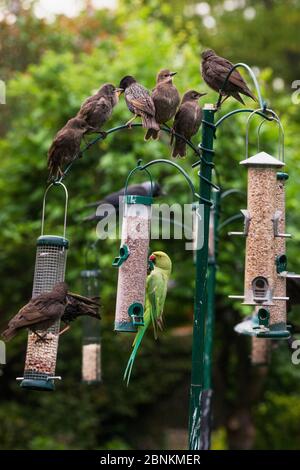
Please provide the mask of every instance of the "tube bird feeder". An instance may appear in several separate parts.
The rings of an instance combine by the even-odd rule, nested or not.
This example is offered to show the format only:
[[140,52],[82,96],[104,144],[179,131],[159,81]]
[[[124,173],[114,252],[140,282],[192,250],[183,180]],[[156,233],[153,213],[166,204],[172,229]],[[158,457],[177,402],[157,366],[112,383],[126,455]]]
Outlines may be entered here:
[[[44,322],[40,323],[35,329],[36,333],[29,330],[24,374],[20,387],[28,389],[46,391],[54,391],[54,379],[61,378],[55,376],[56,363],[60,325],[60,320],[58,320],[50,326]],[[52,183],[46,190],[43,201],[41,236],[37,240],[37,245],[32,297],[35,297],[42,293],[50,292],[57,283],[64,281],[67,253],[69,243],[65,236],[66,232],[66,219],[67,213],[68,195],[66,187],[61,183],[56,183],[63,187],[65,194],[65,202],[64,227],[63,236],[51,235],[44,235],[44,223],[46,198],[48,191],[53,185]]]
[[144,324],[143,320],[146,282],[148,265],[148,255],[150,236],[150,228],[152,197],[148,196],[126,195],[124,199],[124,208],[122,230],[121,245],[119,255],[114,261],[112,265],[119,268],[118,278],[117,297],[115,319],[115,331],[126,332],[137,332],[137,326]]
[[[82,358],[82,381],[88,384],[100,382],[102,377],[101,370],[101,340],[99,320],[87,316],[83,318],[83,335]],[[100,269],[90,269],[81,271],[82,287],[82,294],[87,297],[92,298],[99,297],[100,285]]]
[[274,225],[274,216],[276,209],[276,181],[277,169],[285,164],[265,152],[261,152],[241,162],[241,164],[247,166],[248,170],[248,210],[250,221],[246,242],[245,284],[244,289],[244,304],[253,305],[273,305],[274,279],[275,240]]

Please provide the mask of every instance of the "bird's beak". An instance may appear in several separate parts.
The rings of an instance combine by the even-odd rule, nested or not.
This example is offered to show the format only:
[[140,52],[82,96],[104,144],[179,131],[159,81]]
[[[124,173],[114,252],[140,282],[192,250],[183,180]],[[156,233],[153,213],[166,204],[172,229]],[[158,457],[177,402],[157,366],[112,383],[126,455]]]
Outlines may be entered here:
[[200,97],[207,95],[207,92],[202,92],[204,93],[197,93],[199,94],[199,98]]
[[170,72],[170,75],[171,77],[176,75],[178,73],[176,72]]
[[154,262],[156,258],[156,257],[153,253],[149,258],[150,261]]
[[115,91],[118,96],[120,96],[124,91],[124,89],[122,88],[116,88]]

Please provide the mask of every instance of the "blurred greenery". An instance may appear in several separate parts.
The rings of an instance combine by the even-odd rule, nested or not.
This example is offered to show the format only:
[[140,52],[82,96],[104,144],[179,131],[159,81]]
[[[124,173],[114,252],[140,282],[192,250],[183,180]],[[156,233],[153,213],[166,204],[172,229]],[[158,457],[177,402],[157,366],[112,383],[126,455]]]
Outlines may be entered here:
[[[300,5],[297,1],[255,0],[196,2],[190,1],[122,0],[116,10],[92,10],[91,5],[76,18],[57,17],[51,22],[35,17],[32,2],[0,1],[0,77],[7,83],[7,106],[1,106],[0,141],[0,245],[0,312],[2,326],[31,296],[36,240],[40,233],[41,204],[47,178],[46,163],[47,150],[56,132],[79,108],[81,102],[102,84],[109,81],[118,84],[122,75],[131,74],[149,88],[153,87],[157,71],[164,66],[177,70],[176,83],[181,94],[190,87],[208,91],[207,102],[215,102],[218,97],[203,84],[199,71],[199,55],[204,46],[214,47],[220,55],[259,67],[259,79],[265,98],[281,117],[286,130],[286,162],[290,177],[287,187],[288,230],[295,236],[288,244],[289,270],[299,271],[298,252],[300,244],[299,195],[300,161],[299,105],[291,103],[291,81],[300,79],[299,58]],[[0,449],[149,449],[168,448],[170,429],[187,429],[188,390],[190,375],[194,274],[191,254],[186,252],[182,240],[153,241],[152,248],[167,250],[173,261],[173,286],[169,291],[165,313],[167,328],[156,344],[149,333],[138,356],[131,386],[127,389],[122,382],[122,374],[130,351],[131,335],[115,335],[113,328],[117,272],[110,266],[120,244],[118,240],[98,243],[99,259],[102,271],[101,295],[104,307],[102,317],[103,385],[87,386],[81,383],[81,323],[76,324],[60,340],[57,373],[64,378],[53,395],[20,390],[14,378],[22,374],[27,333],[21,334],[7,346],[8,362],[0,379]],[[220,235],[216,333],[214,358],[215,411],[213,448],[299,448],[300,388],[300,367],[291,364],[291,354],[285,342],[275,345],[268,375],[263,376],[249,365],[249,339],[235,335],[233,327],[247,311],[238,303],[228,299],[228,295],[243,292],[244,239],[228,239],[225,228]],[[70,241],[66,278],[72,290],[80,291],[80,270],[84,268],[84,249],[88,242],[96,238],[95,226],[82,224],[83,206],[123,186],[128,173],[140,158],[147,162],[154,158],[169,158],[170,152],[167,138],[145,144],[141,128],[114,134],[92,148],[73,167],[66,180],[70,198],[67,235]],[[246,189],[246,173],[239,165],[245,154],[245,116],[239,115],[224,124],[217,134],[215,160],[222,188]],[[190,203],[190,195],[182,178],[170,169],[161,167],[152,171],[168,193],[164,201]],[[63,211],[62,194],[53,190],[47,206],[47,231],[60,234]],[[266,124],[262,133],[262,148],[277,155],[277,128]],[[246,207],[246,197],[232,197],[225,200],[221,213],[222,220]],[[129,115],[122,98],[107,127],[127,122]],[[197,170],[190,170],[195,155],[191,154],[182,164],[197,185]],[[251,127],[249,152],[256,152],[256,119]],[[238,106],[228,99],[219,115],[234,109]],[[241,222],[235,222],[230,229],[239,229]],[[297,311],[292,322],[297,323]]]

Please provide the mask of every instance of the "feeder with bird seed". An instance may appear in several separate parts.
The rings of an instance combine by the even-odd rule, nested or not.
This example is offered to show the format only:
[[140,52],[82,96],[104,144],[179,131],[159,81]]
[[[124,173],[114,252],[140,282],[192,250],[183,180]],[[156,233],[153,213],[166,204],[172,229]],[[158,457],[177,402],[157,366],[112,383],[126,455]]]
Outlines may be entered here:
[[[33,330],[29,329],[24,375],[21,382],[21,387],[29,389],[50,391],[54,390],[54,379],[61,379],[55,376],[56,363],[60,325],[60,319],[51,324],[44,322],[37,325]],[[66,232],[66,224],[68,197],[67,188],[61,183],[55,183],[63,187],[65,195],[65,200],[64,223],[63,236],[53,235],[44,235],[44,226],[46,198],[49,190],[53,185],[52,183],[46,190],[43,201],[42,220],[41,236],[37,240],[37,245],[35,266],[32,295],[33,298],[42,293],[50,292],[57,283],[64,281],[67,253],[69,243],[65,236]]]
[[[96,319],[86,315],[83,319],[83,333],[82,356],[82,381],[88,384],[96,383],[101,381],[101,339],[99,321]],[[81,271],[82,289],[82,294],[87,297],[94,299],[99,297],[100,285],[100,271],[96,266],[95,269],[88,269]]]
[[[121,245],[118,257],[114,259],[113,266],[118,267],[118,279],[117,296],[115,318],[115,331],[126,332],[136,332],[138,326],[144,324],[143,320],[146,282],[148,266],[148,255],[150,236],[151,206],[153,201],[152,196],[152,179],[151,181],[151,195],[147,196],[127,195],[125,188],[122,228]],[[126,188],[130,177],[136,169],[129,174],[127,179]]]

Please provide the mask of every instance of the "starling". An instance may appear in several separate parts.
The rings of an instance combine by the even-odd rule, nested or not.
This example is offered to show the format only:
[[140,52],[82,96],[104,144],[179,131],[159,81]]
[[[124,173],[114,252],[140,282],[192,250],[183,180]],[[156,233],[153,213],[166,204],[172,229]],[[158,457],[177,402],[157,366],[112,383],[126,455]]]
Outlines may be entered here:
[[63,322],[68,324],[76,319],[80,316],[90,316],[96,319],[100,319],[99,310],[100,305],[97,298],[89,298],[70,293],[68,293],[66,298],[67,302],[64,313],[61,318]]
[[[114,206],[117,214],[119,211],[120,197],[122,202],[122,196],[124,196],[125,188],[115,192],[108,195],[102,200],[87,205],[86,207],[97,207],[104,204],[110,204]],[[151,183],[149,181],[142,183],[128,186],[126,191],[127,195],[137,195],[144,196],[151,195]],[[164,194],[162,189],[160,185],[155,181],[152,186],[152,197],[158,197]],[[84,221],[92,221],[97,220],[97,221],[101,220],[105,217],[96,214],[98,213],[94,213],[84,218]]]
[[[151,96],[153,100],[155,107],[155,116],[156,122],[160,124],[164,124],[175,116],[178,107],[180,102],[180,96],[177,89],[172,82],[172,78],[177,72],[171,72],[167,69],[163,69],[158,73],[157,77],[156,86],[153,90]],[[151,129],[146,132],[145,140],[151,139],[149,138],[157,139],[158,135],[158,131]]]
[[64,313],[66,305],[67,285],[63,281],[54,286],[51,292],[41,294],[33,298],[9,321],[7,329],[2,334],[4,340],[8,341],[14,337],[21,329],[29,327],[33,331],[39,336],[34,330],[34,327],[39,325],[42,322],[47,322],[51,325],[57,320],[61,318]]
[[155,119],[155,106],[153,100],[150,95],[148,90],[140,84],[131,76],[125,76],[121,81],[119,86],[124,91],[125,95],[125,99],[128,109],[135,115],[132,119],[128,121],[127,125],[131,126],[130,125],[133,120],[138,116],[140,116],[142,120],[142,124],[144,128],[154,131],[158,133],[160,129],[159,125]]
[[[173,127],[173,131],[183,136],[189,140],[192,136],[196,134],[200,127],[202,118],[202,110],[198,103],[199,98],[207,93],[201,93],[191,90],[184,94],[181,104],[178,111],[175,116]],[[172,134],[171,145],[175,139],[172,156],[176,158],[178,156],[183,158],[186,154],[186,144],[184,140],[179,137]]]
[[48,152],[48,159],[49,179],[54,177],[57,178],[63,174],[62,166],[71,162],[79,155],[82,136],[88,131],[88,126],[83,119],[76,117],[69,120],[66,124],[57,134]]
[[105,84],[96,93],[85,100],[76,116],[82,119],[87,123],[89,133],[97,132],[101,132],[102,127],[105,123],[110,117],[112,113],[113,108],[118,102],[121,91],[120,89],[111,84]]
[[225,97],[221,103],[225,101],[228,97],[232,96],[241,103],[244,104],[243,100],[239,93],[246,95],[256,101],[256,97],[252,94],[245,81],[238,71],[235,69],[230,76],[224,89],[222,90],[225,80],[233,65],[232,63],[224,58],[217,56],[213,50],[209,49],[202,53],[202,62],[201,66],[203,78],[210,88],[219,93],[219,92]]

